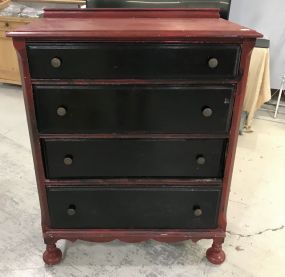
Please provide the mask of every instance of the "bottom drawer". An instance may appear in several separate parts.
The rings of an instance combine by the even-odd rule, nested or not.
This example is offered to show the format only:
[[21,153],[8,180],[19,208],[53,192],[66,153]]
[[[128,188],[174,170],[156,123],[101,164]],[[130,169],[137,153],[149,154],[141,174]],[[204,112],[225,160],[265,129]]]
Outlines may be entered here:
[[216,228],[221,190],[217,187],[169,187],[116,187],[55,187],[47,189],[48,203],[52,228],[72,228],[76,229],[81,228],[112,229],[197,229]]

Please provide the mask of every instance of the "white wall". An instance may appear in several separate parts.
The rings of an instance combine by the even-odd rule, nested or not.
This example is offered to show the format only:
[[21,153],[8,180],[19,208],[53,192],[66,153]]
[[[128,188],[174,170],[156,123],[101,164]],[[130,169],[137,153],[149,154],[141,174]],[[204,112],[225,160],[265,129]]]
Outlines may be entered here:
[[252,28],[264,34],[266,38],[270,39],[271,67],[271,88],[280,88],[281,78],[285,73],[285,0],[232,0],[232,5],[230,17],[231,21],[238,23],[244,26]]

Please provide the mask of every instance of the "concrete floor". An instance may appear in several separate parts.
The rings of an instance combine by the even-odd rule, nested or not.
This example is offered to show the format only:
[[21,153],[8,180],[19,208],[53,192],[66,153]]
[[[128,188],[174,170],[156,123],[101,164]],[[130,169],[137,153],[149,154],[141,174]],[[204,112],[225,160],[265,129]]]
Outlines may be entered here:
[[0,276],[8,277],[13,276],[79,276],[126,277],[130,276],[139,277],[175,276],[180,277],[213,276],[264,277],[262,276],[285,277],[285,172],[285,124],[258,119],[254,121],[253,128],[254,132],[240,137],[238,148],[228,212],[228,234],[224,247],[227,257],[226,262],[220,266],[210,265],[205,258],[205,252],[212,242],[205,240],[197,243],[187,242],[172,244],[165,244],[152,241],[135,244],[126,244],[118,241],[102,244],[90,243],[79,241],[73,243],[61,241],[58,244],[64,253],[64,259],[60,265],[52,267],[45,266],[41,258],[44,247],[41,235],[39,206],[21,90],[14,86],[2,86],[0,88],[0,239]]

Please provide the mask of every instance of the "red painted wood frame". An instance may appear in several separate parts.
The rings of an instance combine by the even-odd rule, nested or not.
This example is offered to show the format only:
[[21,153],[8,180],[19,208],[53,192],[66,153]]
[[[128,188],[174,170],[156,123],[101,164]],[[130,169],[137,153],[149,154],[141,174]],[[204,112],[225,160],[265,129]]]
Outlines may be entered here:
[[[235,155],[239,130],[240,117],[245,94],[245,90],[248,73],[251,52],[255,44],[257,33],[249,38],[234,37],[214,38],[212,37],[208,38],[206,33],[204,38],[198,40],[194,38],[188,37],[186,41],[177,41],[183,43],[218,43],[240,44],[242,52],[240,63],[240,80],[224,80],[228,83],[235,83],[237,86],[231,127],[229,135],[175,135],[159,134],[151,135],[143,134],[121,135],[117,134],[69,135],[61,134],[57,135],[39,134],[37,128],[32,84],[86,84],[95,83],[94,80],[32,80],[30,75],[26,47],[27,40],[23,37],[14,37],[14,45],[17,50],[21,68],[21,73],[24,86],[24,97],[33,155],[41,209],[42,223],[42,229],[45,243],[48,245],[44,258],[46,263],[53,264],[59,262],[61,255],[60,251],[55,247],[56,240],[65,239],[72,241],[79,239],[88,241],[105,242],[117,239],[128,242],[137,242],[149,239],[166,242],[173,242],[191,239],[195,241],[202,239],[214,239],[213,246],[207,251],[207,256],[210,261],[217,264],[223,262],[224,258],[224,254],[221,249],[221,245],[225,238],[227,222],[226,215]],[[47,187],[57,185],[92,185],[119,184],[129,185],[166,184],[171,182],[173,184],[188,184],[190,185],[201,184],[202,180],[159,179],[161,180],[139,179],[132,180],[124,179],[114,179],[108,180],[104,179],[86,180],[57,181],[46,179],[45,175],[40,142],[42,138],[54,137],[59,138],[82,137],[105,138],[122,137],[127,138],[131,137],[148,138],[174,138],[178,137],[189,138],[214,138],[219,137],[228,138],[228,147],[225,167],[224,178],[220,180],[207,179],[202,181],[208,185],[222,186],[222,194],[219,211],[218,224],[218,228],[210,230],[133,230],[75,229],[51,229],[48,208],[46,192]],[[67,16],[65,12],[59,10],[54,12],[47,11],[45,16],[52,17],[62,17]],[[70,33],[60,40],[57,37],[56,41],[69,40],[78,41],[87,39],[76,38],[72,33]],[[122,83],[122,80],[96,80],[96,83],[106,84]],[[54,37],[39,37],[35,39],[31,38],[27,41],[55,41]],[[90,12],[85,13],[72,11],[72,17],[85,17],[90,16]],[[148,81],[134,80],[124,80],[124,82],[129,84],[148,83]],[[185,84],[202,83],[191,81],[178,81]],[[209,10],[202,12],[201,16],[209,17]],[[116,16],[114,11],[107,11],[109,17]],[[176,11],[170,15],[176,17],[182,11]],[[168,80],[167,83],[172,84],[177,84],[177,80]],[[92,36],[87,40],[92,41],[101,40]],[[138,41],[157,41],[157,38]],[[216,10],[212,12],[212,17],[216,18]],[[216,83],[206,79],[205,83]],[[156,83],[166,83],[157,79]],[[161,42],[169,42],[161,38]],[[162,12],[157,11],[156,16]],[[119,39],[113,42],[122,41],[123,40]],[[122,11],[118,16],[123,16]],[[197,10],[193,13],[197,16]],[[135,11],[129,11],[130,14]],[[155,17],[155,12],[152,13]]]

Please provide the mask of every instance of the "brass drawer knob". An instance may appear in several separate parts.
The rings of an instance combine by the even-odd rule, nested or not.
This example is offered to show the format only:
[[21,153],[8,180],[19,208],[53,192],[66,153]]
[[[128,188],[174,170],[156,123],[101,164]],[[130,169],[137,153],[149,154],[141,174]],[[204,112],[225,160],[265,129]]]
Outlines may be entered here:
[[204,165],[206,162],[206,158],[203,156],[198,156],[196,159],[197,164],[200,165]]
[[67,167],[68,166],[72,165],[73,161],[73,157],[71,156],[66,156],[64,159],[64,163]]
[[209,59],[208,64],[209,68],[213,69],[217,68],[219,63],[218,59],[214,58],[210,58],[212,59]]
[[74,205],[70,205],[68,209],[67,210],[67,214],[70,216],[72,216],[76,214],[76,207]]
[[200,207],[196,207],[195,209],[194,207],[194,214],[196,217],[200,217],[202,214],[202,209]]
[[59,68],[60,67],[62,63],[60,59],[56,57],[55,57],[51,59],[51,63],[50,61],[52,67],[55,68]]
[[61,117],[65,116],[67,112],[67,109],[64,107],[61,106],[57,108],[57,115]]
[[213,113],[213,110],[211,108],[207,107],[202,110],[202,115],[205,117],[211,117]]

